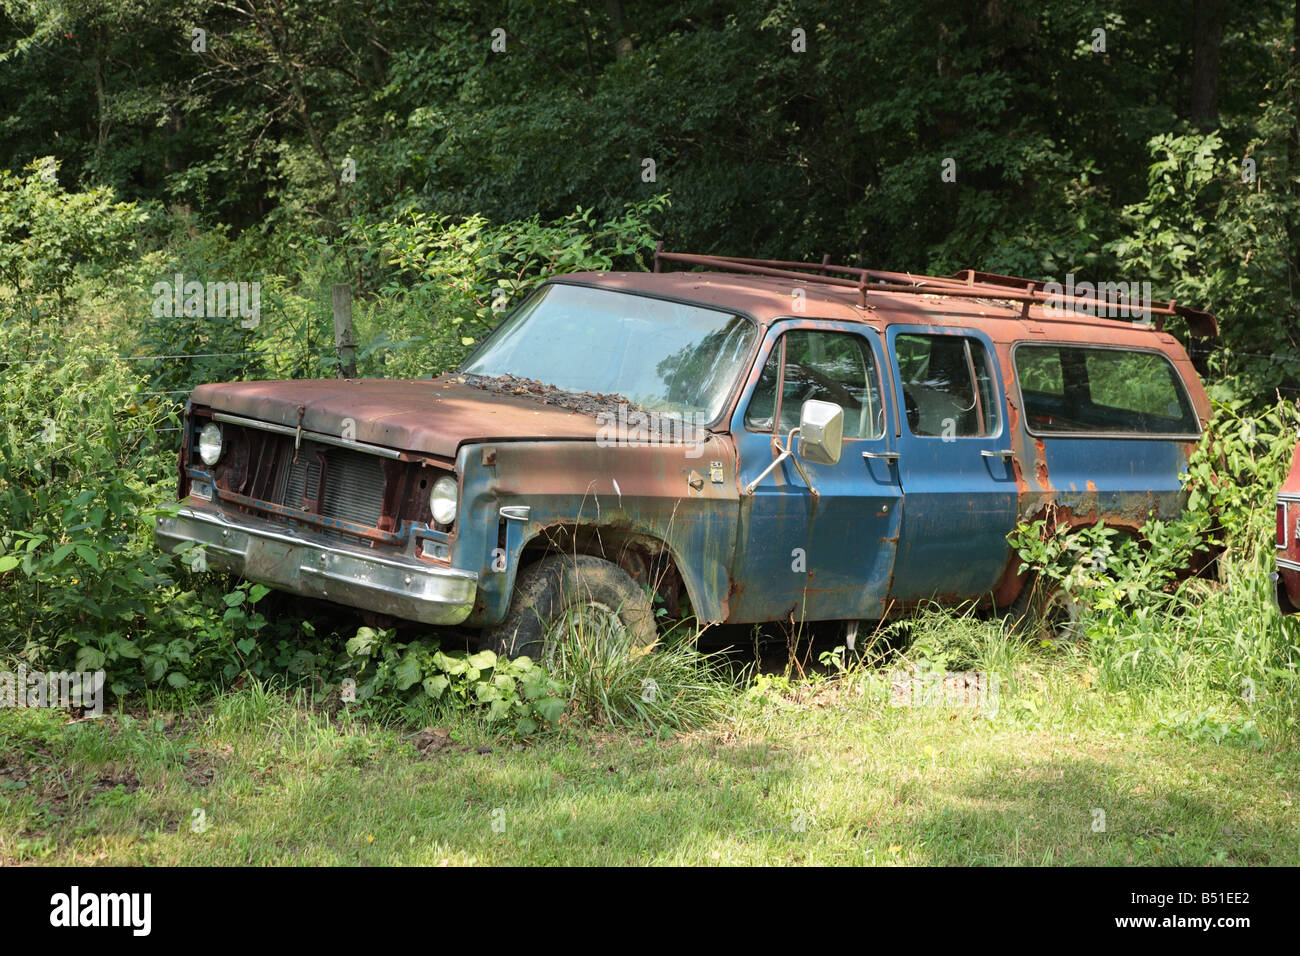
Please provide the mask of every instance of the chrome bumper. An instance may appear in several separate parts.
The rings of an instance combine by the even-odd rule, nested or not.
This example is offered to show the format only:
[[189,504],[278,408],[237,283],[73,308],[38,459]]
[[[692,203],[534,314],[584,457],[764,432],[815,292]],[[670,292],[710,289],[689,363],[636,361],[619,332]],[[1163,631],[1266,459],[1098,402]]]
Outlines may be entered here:
[[182,505],[175,517],[160,517],[155,528],[155,540],[160,549],[170,552],[189,541],[204,545],[208,567],[225,569],[278,589],[434,625],[460,624],[471,612],[476,592],[476,573],[435,566],[417,560],[383,557],[364,551],[297,535],[284,526],[241,515],[237,521],[219,512]]

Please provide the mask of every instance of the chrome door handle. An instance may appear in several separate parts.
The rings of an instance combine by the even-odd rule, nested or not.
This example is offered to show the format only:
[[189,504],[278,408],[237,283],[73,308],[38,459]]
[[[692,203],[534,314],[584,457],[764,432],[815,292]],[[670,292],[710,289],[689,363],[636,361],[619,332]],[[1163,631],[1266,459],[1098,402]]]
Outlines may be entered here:
[[878,452],[862,451],[863,459],[875,459],[896,462],[899,458],[899,452]]
[[999,450],[997,451],[985,449],[980,451],[982,456],[988,458],[996,458],[1009,459],[1014,458],[1014,451],[1011,449]]

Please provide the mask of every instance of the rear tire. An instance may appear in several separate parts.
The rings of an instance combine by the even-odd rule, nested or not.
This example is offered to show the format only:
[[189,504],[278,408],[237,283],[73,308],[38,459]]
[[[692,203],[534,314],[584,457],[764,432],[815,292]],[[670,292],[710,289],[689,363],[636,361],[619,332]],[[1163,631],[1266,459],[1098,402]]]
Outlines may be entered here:
[[611,562],[588,555],[553,555],[523,569],[517,576],[509,610],[502,623],[484,633],[481,645],[509,659],[524,655],[543,662],[555,656],[558,635],[568,627],[596,629],[633,651],[650,649],[658,640],[651,601],[628,573]]
[[1083,609],[1066,591],[1059,582],[1044,579],[1036,574],[1032,574],[1008,610],[1009,619],[1016,630],[1029,637],[1074,640],[1079,636],[1079,624]]

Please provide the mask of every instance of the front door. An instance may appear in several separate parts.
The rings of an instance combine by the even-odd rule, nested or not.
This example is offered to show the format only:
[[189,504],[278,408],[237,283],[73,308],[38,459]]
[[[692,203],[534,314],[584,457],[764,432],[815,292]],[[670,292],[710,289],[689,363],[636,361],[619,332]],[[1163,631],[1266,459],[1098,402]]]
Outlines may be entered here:
[[[892,570],[900,516],[901,487],[893,458],[892,411],[885,405],[888,390],[881,387],[884,358],[878,332],[854,323],[807,323],[779,323],[770,329],[731,424],[738,452],[741,505],[739,535],[731,573],[733,584],[729,620],[736,622],[869,619],[880,618]],[[844,438],[840,459],[834,466],[800,460],[804,475],[790,458],[746,492],[746,488],[772,463],[774,431],[783,445],[799,421],[802,403],[811,399],[834,402],[844,411]]]
[[1018,498],[1006,422],[1006,407],[996,349],[983,333],[944,327],[891,326],[887,331],[891,365],[903,406],[900,427],[898,470],[905,498],[901,531],[890,598],[908,604],[931,599],[950,602],[982,598],[990,593],[1008,564],[1011,552],[1006,537],[1016,523]]

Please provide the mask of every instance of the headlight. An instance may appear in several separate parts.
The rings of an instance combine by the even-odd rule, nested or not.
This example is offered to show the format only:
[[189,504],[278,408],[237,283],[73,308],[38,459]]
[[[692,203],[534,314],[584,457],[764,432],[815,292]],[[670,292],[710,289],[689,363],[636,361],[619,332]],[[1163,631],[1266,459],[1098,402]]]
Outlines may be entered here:
[[198,446],[200,458],[205,464],[210,466],[216,463],[220,457],[222,450],[222,432],[218,425],[210,422],[202,428],[199,435]]
[[435,522],[444,525],[450,525],[455,520],[458,504],[458,487],[454,478],[444,476],[435,482],[430,494],[430,502],[432,514]]

